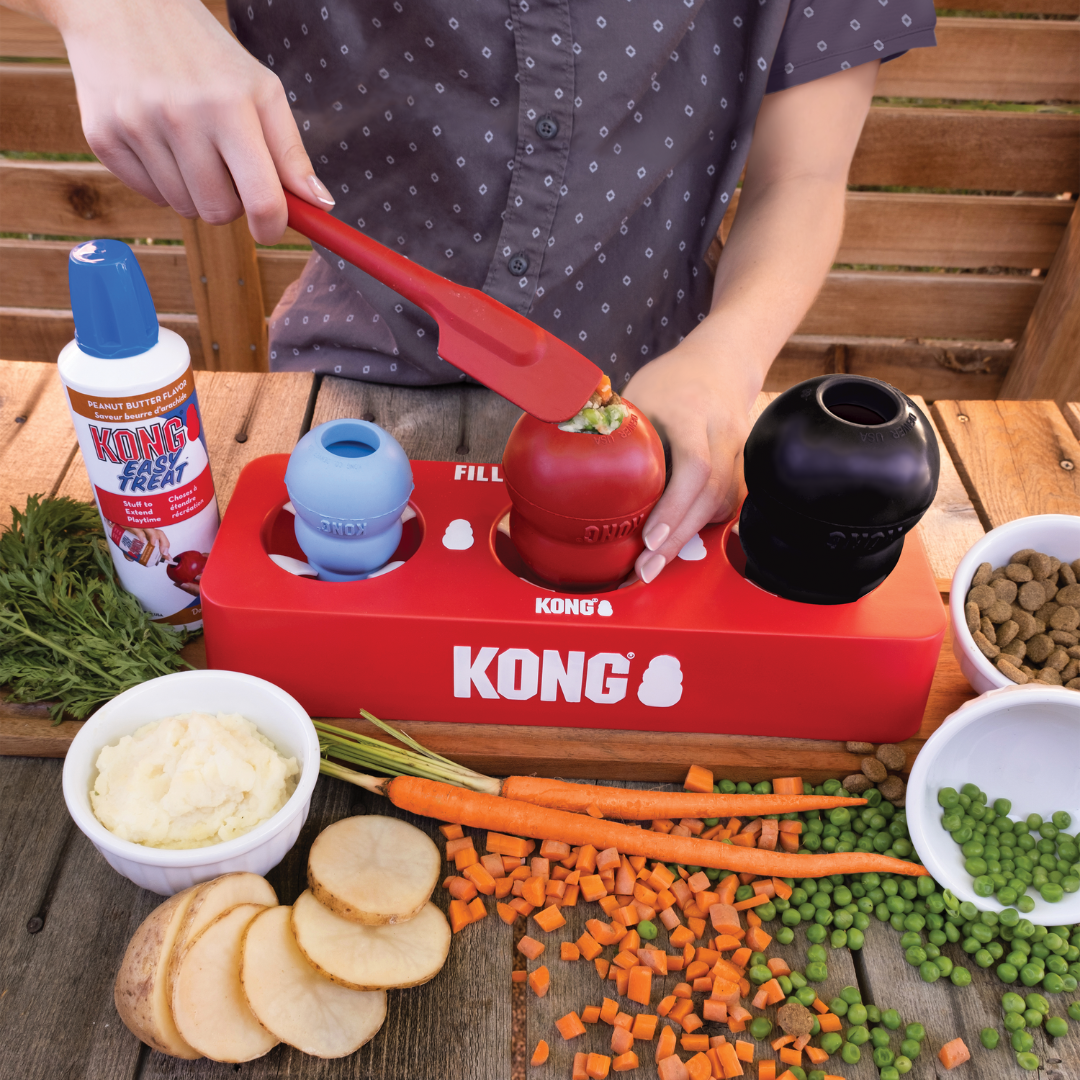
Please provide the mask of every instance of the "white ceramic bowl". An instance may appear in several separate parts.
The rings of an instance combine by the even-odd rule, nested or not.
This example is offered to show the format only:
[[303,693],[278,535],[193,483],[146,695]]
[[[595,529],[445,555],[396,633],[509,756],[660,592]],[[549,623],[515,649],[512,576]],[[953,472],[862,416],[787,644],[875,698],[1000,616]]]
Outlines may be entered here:
[[[911,839],[924,864],[938,883],[982,910],[1002,911],[1002,906],[992,897],[979,897],[972,888],[972,877],[965,871],[962,851],[939,821],[943,812],[937,801],[938,790],[949,785],[959,791],[965,783],[974,783],[987,794],[990,803],[1001,797],[1012,801],[1011,819],[1036,813],[1048,820],[1053,812],[1064,809],[1073,817],[1067,833],[1080,833],[1080,694],[1062,687],[1026,685],[992,690],[968,702],[948,717],[920,750],[912,768],[907,789],[906,814]],[[1080,922],[1080,892],[1068,894],[1059,903],[1046,903],[1035,890],[1028,891],[1036,906],[1026,917],[1038,925],[1071,925]]]
[[1080,557],[1080,516],[1057,514],[1024,517],[995,528],[974,544],[960,562],[952,580],[950,598],[953,650],[963,673],[975,690],[980,693],[996,688],[1015,685],[994,666],[976,646],[968,630],[964,613],[964,605],[975,571],[981,563],[988,562],[994,568],[1004,565],[1013,553],[1028,547],[1069,562]]
[[[148,890],[165,896],[227,872],[247,871],[262,875],[278,863],[295,843],[308,814],[312,792],[319,773],[320,758],[317,733],[307,713],[294,698],[270,682],[247,674],[218,670],[200,670],[172,674],[153,679],[120,694],[85,721],[67,753],[63,773],[64,798],[75,823],[116,871]],[[149,722],[192,711],[238,713],[251,720],[285,757],[295,757],[302,768],[294,792],[280,811],[241,837],[210,846],[179,850],[153,848],[118,838],[100,823],[91,809],[89,794],[96,775],[96,761],[101,749]]]

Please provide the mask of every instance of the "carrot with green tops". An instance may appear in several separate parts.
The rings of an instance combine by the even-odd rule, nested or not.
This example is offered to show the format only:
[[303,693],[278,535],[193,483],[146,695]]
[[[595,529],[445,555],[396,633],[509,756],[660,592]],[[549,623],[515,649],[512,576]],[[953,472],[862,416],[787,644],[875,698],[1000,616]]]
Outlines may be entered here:
[[865,805],[866,799],[846,796],[803,795],[800,780],[797,794],[793,782],[787,792],[771,794],[719,794],[709,791],[648,791],[580,784],[540,777],[513,776],[501,781],[475,772],[427,749],[407,735],[361,709],[361,715],[385,733],[405,744],[409,749],[396,748],[380,740],[315,720],[323,754],[395,775],[411,775],[446,782],[472,790],[559,810],[627,820],[649,820],[727,817],[749,817]]
[[324,761],[322,771],[389,798],[397,807],[413,813],[476,828],[566,842],[574,846],[590,845],[601,851],[613,848],[626,855],[638,855],[663,862],[723,869],[766,877],[820,877],[836,874],[872,872],[924,876],[929,873],[923,866],[875,853],[859,852],[802,855],[733,846],[727,843],[657,833],[607,820],[541,807],[432,780],[406,776],[385,780],[360,774]]

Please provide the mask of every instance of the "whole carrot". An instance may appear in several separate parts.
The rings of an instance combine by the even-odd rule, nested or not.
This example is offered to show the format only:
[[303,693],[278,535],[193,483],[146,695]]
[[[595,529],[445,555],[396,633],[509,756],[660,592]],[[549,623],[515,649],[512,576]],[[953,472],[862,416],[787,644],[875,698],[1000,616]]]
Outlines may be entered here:
[[591,845],[599,850],[614,848],[624,855],[637,855],[665,862],[716,868],[765,876],[804,878],[847,873],[878,872],[925,876],[929,873],[923,866],[874,853],[854,852],[814,855],[803,855],[740,847],[720,842],[657,833],[603,819],[528,804],[497,795],[471,791],[437,781],[405,776],[382,780],[324,763],[323,771],[351,781],[390,799],[396,806],[410,812],[470,827],[545,840],[558,840],[577,846]]
[[585,813],[590,805],[596,806],[608,817],[630,820],[649,820],[667,818],[747,817],[865,805],[866,799],[856,797],[756,794],[736,795],[688,792],[671,792],[613,788],[587,784],[579,784],[539,777],[511,776],[501,782],[500,794],[506,798],[561,810]]

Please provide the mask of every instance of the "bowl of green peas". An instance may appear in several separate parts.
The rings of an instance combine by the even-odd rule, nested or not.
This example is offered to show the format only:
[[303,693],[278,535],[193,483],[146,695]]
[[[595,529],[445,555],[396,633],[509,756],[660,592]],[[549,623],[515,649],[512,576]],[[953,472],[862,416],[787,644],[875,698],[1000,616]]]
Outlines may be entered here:
[[911,770],[906,799],[907,825],[914,848],[934,879],[961,902],[968,901],[980,910],[997,912],[1003,921],[1027,920],[1038,926],[1080,923],[1080,694],[1060,687],[1027,685],[992,690],[967,703],[947,718],[921,749]]

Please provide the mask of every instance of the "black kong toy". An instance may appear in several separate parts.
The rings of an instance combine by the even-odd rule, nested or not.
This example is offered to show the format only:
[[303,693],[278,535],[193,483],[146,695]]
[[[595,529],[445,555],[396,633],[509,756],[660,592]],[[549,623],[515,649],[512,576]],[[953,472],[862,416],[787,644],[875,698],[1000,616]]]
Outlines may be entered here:
[[746,576],[765,590],[791,600],[817,604],[851,603],[880,586],[899,560],[905,536],[929,508],[937,490],[940,449],[928,419],[910,399],[883,381],[852,375],[829,375],[802,382],[783,393],[766,408],[748,436],[744,453],[744,470],[748,493],[741,512],[739,537],[747,559]]

